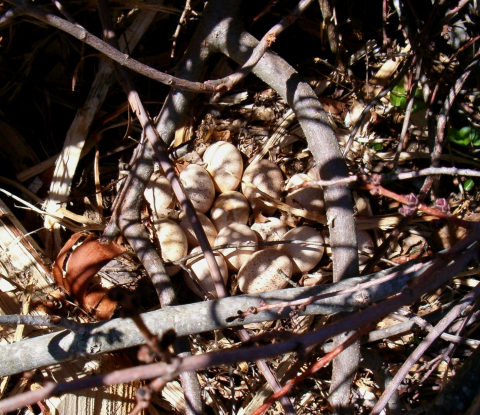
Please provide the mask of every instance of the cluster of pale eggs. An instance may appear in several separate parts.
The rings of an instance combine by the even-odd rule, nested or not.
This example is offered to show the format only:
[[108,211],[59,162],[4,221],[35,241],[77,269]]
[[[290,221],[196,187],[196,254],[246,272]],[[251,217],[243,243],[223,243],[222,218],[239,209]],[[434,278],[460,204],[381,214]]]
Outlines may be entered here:
[[[241,291],[248,294],[280,289],[287,286],[291,277],[308,272],[318,264],[324,253],[324,238],[313,227],[301,226],[288,230],[284,222],[277,218],[270,217],[268,222],[254,223],[251,227],[247,226],[252,208],[260,209],[264,215],[272,216],[275,208],[263,203],[258,190],[280,202],[283,192],[311,179],[305,174],[293,175],[286,185],[282,171],[273,162],[263,160],[250,164],[244,171],[242,155],[232,143],[220,141],[209,146],[203,155],[204,167],[198,164],[190,164],[180,172],[180,179],[184,188],[198,214],[199,220],[212,247],[226,245],[235,246],[214,251],[215,257],[226,284],[230,273],[238,274],[238,286]],[[166,262],[176,261],[190,254],[201,253],[200,247],[192,228],[184,213],[179,214],[178,223],[168,218],[175,205],[173,192],[167,179],[160,174],[154,174],[145,192],[145,197],[150,206],[154,225],[160,247],[162,259]],[[317,188],[305,187],[289,192],[284,202],[293,207],[324,213],[323,192]],[[201,256],[186,261],[185,266],[193,273],[204,292],[215,294],[215,289],[206,260]],[[184,271],[184,278],[187,285],[197,296],[204,297],[189,275]],[[295,241],[295,243],[259,246],[258,241]],[[180,266],[167,267],[168,274],[172,276],[180,271]],[[236,191],[240,186],[242,192]]]

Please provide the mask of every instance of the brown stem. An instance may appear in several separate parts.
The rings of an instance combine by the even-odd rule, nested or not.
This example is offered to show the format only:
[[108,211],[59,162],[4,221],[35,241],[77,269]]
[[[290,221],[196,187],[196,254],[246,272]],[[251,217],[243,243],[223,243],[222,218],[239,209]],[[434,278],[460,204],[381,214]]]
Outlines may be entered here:
[[[454,216],[429,207],[422,203],[419,203],[412,207],[426,213],[448,221],[456,225],[469,229],[473,227],[475,223],[471,222],[458,218]],[[378,184],[366,183],[361,186],[364,190],[369,190],[373,194],[379,196],[384,196],[397,201],[404,205],[408,206],[411,205],[411,201],[404,196],[391,191]]]

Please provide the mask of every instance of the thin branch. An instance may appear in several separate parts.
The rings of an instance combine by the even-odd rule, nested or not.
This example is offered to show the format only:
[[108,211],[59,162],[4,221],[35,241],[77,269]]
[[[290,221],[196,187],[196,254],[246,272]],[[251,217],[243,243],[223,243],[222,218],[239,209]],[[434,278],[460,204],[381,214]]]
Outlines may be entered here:
[[297,16],[314,0],[301,0],[298,6],[284,19],[267,33],[253,53],[251,58],[236,72],[222,79],[207,81],[203,83],[190,81],[173,76],[154,69],[132,58],[127,54],[122,53],[116,48],[103,41],[89,32],[79,24],[74,24],[33,5],[19,0],[8,0],[8,2],[15,6],[19,14],[24,14],[35,18],[69,34],[101,52],[117,63],[136,72],[166,85],[185,90],[201,93],[209,93],[229,90],[249,73],[275,39],[276,35],[280,33],[290,24],[295,21]]
[[38,316],[16,314],[14,315],[4,315],[0,316],[0,325],[17,325],[21,324],[28,325],[50,327],[58,328],[62,328],[66,329],[70,331],[81,335],[85,333],[85,328],[83,325],[76,322],[72,320],[70,320],[57,316],[46,315]]
[[175,55],[175,51],[177,40],[179,36],[182,25],[184,25],[189,18],[192,12],[191,4],[191,0],[186,0],[184,8],[176,29],[174,35],[173,33],[172,45],[171,56],[170,54],[171,59],[173,59]]
[[366,183],[361,186],[364,190],[369,190],[372,195],[379,196],[383,196],[395,200],[404,205],[404,210],[403,214],[408,214],[409,209],[414,211],[417,209],[431,215],[448,221],[456,225],[469,229],[473,227],[475,223],[458,218],[452,215],[433,208],[429,207],[422,203],[419,203],[415,195],[403,196],[389,190],[378,184]]
[[241,321],[250,315],[269,310],[289,308],[293,310],[302,310],[309,305],[320,300],[332,297],[355,293],[354,300],[358,302],[358,307],[364,307],[372,302],[367,289],[371,288],[403,276],[403,273],[414,272],[428,265],[424,263],[412,263],[420,261],[409,261],[408,268],[399,270],[391,269],[386,271],[384,276],[380,276],[374,280],[358,284],[352,287],[341,290],[315,295],[305,299],[260,305],[259,307],[251,307],[246,311],[240,313],[236,316],[226,321],[232,321],[238,317]]
[[[430,167],[424,169],[408,172],[404,172],[396,174],[386,175],[375,174],[374,177],[376,182],[404,180],[433,175],[467,176],[468,177],[480,177],[480,171],[471,169],[460,169],[453,167]],[[295,190],[302,187],[315,186],[319,186],[324,187],[339,184],[353,183],[358,181],[363,175],[353,175],[345,178],[332,180],[320,180],[314,181],[314,180],[306,182],[291,190]]]
[[366,326],[362,327],[353,334],[345,341],[339,345],[333,350],[307,369],[300,375],[289,381],[282,389],[270,396],[264,404],[253,412],[252,415],[261,415],[265,413],[275,401],[291,392],[293,388],[301,383],[332,361],[335,357],[339,355],[350,346],[357,341],[374,326],[371,321]]
[[[403,123],[399,141],[393,163],[393,170],[396,171],[398,170],[398,164],[401,153],[403,149],[406,137],[407,132],[410,125],[410,121],[411,113],[414,103],[415,99],[415,93],[417,89],[422,70],[423,55],[422,51],[417,54],[419,55],[415,55],[411,65],[416,65],[415,74],[413,80],[413,84],[410,82],[408,93],[406,98],[408,102],[405,111],[405,115]],[[410,81],[413,79],[410,77]]]
[[394,391],[404,379],[410,369],[426,351],[430,346],[448,327],[460,314],[465,308],[473,302],[480,293],[480,284],[463,298],[458,305],[453,308],[435,327],[420,344],[416,349],[409,357],[396,374],[394,378],[377,402],[370,415],[379,415],[383,410]]
[[362,124],[364,119],[374,106],[396,86],[400,81],[408,72],[410,68],[412,56],[410,59],[406,59],[402,68],[397,75],[377,96],[372,99],[364,109],[361,114],[354,128],[350,134],[346,145],[343,150],[343,154],[347,155],[354,140],[356,135]]
[[[220,84],[217,86],[218,90],[229,90],[242,79],[251,72],[253,68],[260,60],[279,34],[290,25],[309,7],[313,0],[301,0],[285,18],[280,22],[269,30],[262,38],[252,52],[250,56],[240,69],[228,76],[222,79]],[[216,95],[212,100],[214,101],[217,97]],[[208,83],[212,81],[207,81]]]
[[[438,167],[439,164],[445,137],[445,131],[451,107],[456,97],[460,91],[463,85],[472,72],[474,67],[478,65],[480,50],[474,57],[471,63],[466,67],[464,72],[457,80],[450,90],[448,97],[445,99],[442,111],[437,118],[437,124],[435,134],[435,142],[431,158],[431,167]],[[421,189],[421,193],[427,194],[431,187],[434,181],[434,177],[430,176],[425,181]]]
[[[399,311],[400,315],[396,314],[392,315],[392,317],[403,322],[412,321],[421,328],[430,332],[434,331],[436,329],[423,318],[412,313],[407,312],[401,308]],[[477,340],[464,338],[460,336],[447,333],[442,333],[440,337],[444,340],[456,344],[463,344],[473,348],[480,346],[480,341]]]

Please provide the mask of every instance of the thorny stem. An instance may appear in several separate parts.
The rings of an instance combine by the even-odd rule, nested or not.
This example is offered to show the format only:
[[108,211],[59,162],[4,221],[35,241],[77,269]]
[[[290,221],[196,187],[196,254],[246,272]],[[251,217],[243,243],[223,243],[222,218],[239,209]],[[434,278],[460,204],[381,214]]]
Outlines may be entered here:
[[469,222],[451,215],[429,207],[422,203],[418,203],[413,206],[408,198],[402,195],[398,195],[398,194],[387,189],[378,184],[364,183],[361,188],[368,190],[373,194],[379,196],[384,196],[397,201],[401,203],[406,206],[410,206],[414,209],[417,209],[424,212],[428,214],[448,221],[456,225],[469,229],[474,226],[474,222]]
[[[262,346],[235,349],[187,357],[173,361],[171,364],[159,363],[120,370],[104,375],[86,378],[62,384],[48,384],[42,389],[22,394],[0,401],[0,412],[7,412],[42,400],[54,395],[58,395],[85,388],[99,387],[139,380],[161,377],[166,380],[174,379],[179,373],[186,371],[201,370],[211,366],[227,365],[242,361],[247,361],[253,358],[264,358],[285,353],[312,345],[321,343],[341,333],[356,330],[369,324],[373,321],[380,319],[401,307],[416,301],[425,293],[436,289],[444,284],[454,275],[459,272],[473,259],[478,257],[478,244],[476,240],[479,235],[470,235],[456,245],[446,254],[439,256],[431,266],[424,269],[423,273],[400,294],[371,307],[361,312],[338,321],[321,329],[296,336],[283,342]],[[480,291],[480,286],[475,291]],[[462,255],[457,254],[462,251]]]

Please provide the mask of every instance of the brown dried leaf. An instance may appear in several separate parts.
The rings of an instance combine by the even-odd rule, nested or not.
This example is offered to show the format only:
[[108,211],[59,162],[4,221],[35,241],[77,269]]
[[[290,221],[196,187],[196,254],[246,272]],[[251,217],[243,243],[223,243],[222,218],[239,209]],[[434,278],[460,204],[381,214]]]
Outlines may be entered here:
[[106,290],[98,284],[96,284],[90,287],[91,278],[105,265],[111,260],[125,251],[125,248],[117,244],[113,243],[105,245],[99,243],[96,236],[92,235],[88,236],[78,247],[72,250],[73,246],[86,234],[80,233],[76,233],[67,242],[60,252],[55,262],[53,273],[56,281],[74,300],[78,304],[84,308],[89,312],[93,313],[96,319],[107,319],[111,317],[116,307],[116,303],[108,299],[106,295]]

